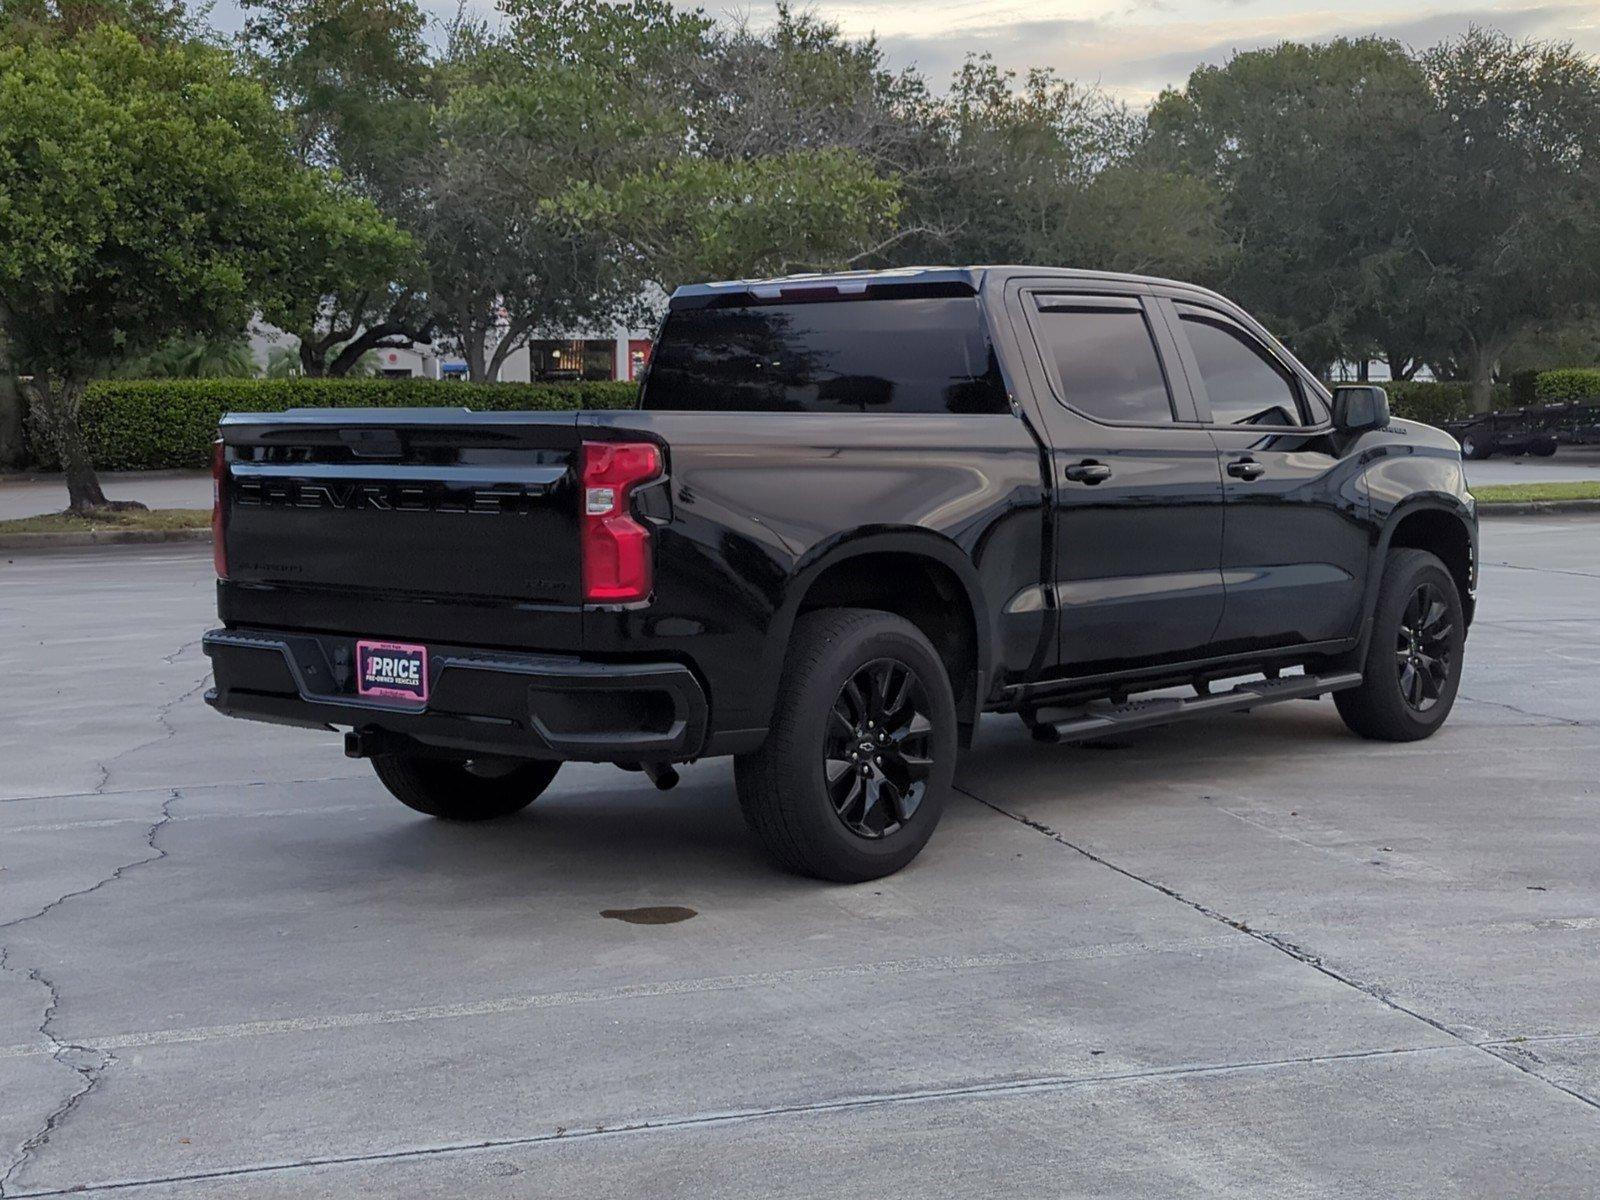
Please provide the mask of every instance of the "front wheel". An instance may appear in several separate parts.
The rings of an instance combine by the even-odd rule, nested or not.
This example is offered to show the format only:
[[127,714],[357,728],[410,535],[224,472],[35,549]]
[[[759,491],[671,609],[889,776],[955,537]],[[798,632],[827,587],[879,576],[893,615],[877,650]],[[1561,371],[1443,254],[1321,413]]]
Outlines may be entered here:
[[449,760],[406,754],[385,754],[371,759],[376,776],[393,795],[411,809],[442,819],[463,822],[475,822],[507,816],[529,805],[550,785],[561,765],[559,761]]
[[1492,446],[1475,434],[1466,434],[1461,441],[1461,452],[1464,459],[1475,461],[1487,460],[1493,452]]
[[1462,670],[1465,629],[1464,613],[1455,579],[1434,554],[1406,547],[1389,553],[1376,604],[1361,686],[1334,693],[1335,704],[1348,727],[1365,738],[1390,741],[1412,741],[1430,736],[1446,719],[1456,697]]
[[735,777],[740,803],[748,824],[777,863],[797,873],[833,882],[861,882],[886,876],[906,866],[924,847],[940,818],[953,778],[957,746],[955,705],[946,669],[926,637],[904,618],[874,610],[832,609],[805,614],[797,621],[784,668],[770,732],[760,749],[735,759]]

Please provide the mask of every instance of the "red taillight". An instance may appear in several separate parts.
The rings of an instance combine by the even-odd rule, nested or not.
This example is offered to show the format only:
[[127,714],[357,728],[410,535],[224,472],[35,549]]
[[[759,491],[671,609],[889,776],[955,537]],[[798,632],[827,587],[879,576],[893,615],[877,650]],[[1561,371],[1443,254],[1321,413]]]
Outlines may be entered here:
[[220,579],[228,579],[225,539],[225,486],[226,462],[223,441],[219,438],[214,442],[212,459],[213,505],[211,525],[213,541],[213,556],[216,575]]
[[629,510],[629,497],[634,487],[657,477],[661,471],[661,456],[656,446],[648,443],[585,442],[583,446],[582,531],[582,564],[585,600],[594,603],[619,603],[647,599],[652,587],[652,561],[649,529],[633,518]]

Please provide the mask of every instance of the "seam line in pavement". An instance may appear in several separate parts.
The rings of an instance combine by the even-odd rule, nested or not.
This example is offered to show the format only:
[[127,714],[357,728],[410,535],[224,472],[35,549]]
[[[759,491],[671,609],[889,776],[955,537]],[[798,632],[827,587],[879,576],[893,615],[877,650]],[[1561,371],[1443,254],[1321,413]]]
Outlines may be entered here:
[[[546,993],[409,1008],[263,1020],[224,1025],[94,1036],[90,1041],[108,1051],[310,1032],[318,1032],[446,1019],[453,1020],[623,1000],[712,993],[762,987],[793,987],[841,979],[896,976],[947,971],[995,969],[1097,960],[1143,954],[1188,953],[1237,943],[1230,935],[1220,935],[1153,942],[1103,943],[1065,951],[1007,951],[965,956],[929,956],[910,959],[621,985],[608,988]],[[0,1060],[48,1054],[48,1047],[30,1044],[0,1046]]]
[[1159,1079],[1183,1078],[1387,1058],[1462,1052],[1462,1045],[1438,1044],[1222,1063],[1192,1064],[1092,1075],[1041,1076],[946,1087],[860,1095],[785,1104],[636,1120],[580,1129],[558,1126],[550,1133],[411,1147],[360,1154],[313,1156],[298,1160],[90,1183],[12,1193],[15,1200],[70,1195],[255,1176],[337,1166],[444,1156],[483,1151],[611,1139],[640,1134],[687,1131],[789,1116],[803,1116],[933,1102],[1043,1094],[1084,1087]]
[[[281,787],[286,788],[300,785],[342,781],[363,776],[364,771],[352,771],[351,774],[280,780],[230,780],[181,786],[186,797],[192,797],[201,792],[228,789]],[[0,805],[41,801],[76,800],[102,800],[170,792],[171,787],[155,785],[146,787],[120,788],[102,792],[82,791],[0,797]],[[186,820],[200,819],[209,814],[195,814],[179,819]]]
[[1585,728],[1594,727],[1600,723],[1550,714],[1535,712],[1506,703],[1483,699],[1459,693],[1457,699],[1498,708],[1524,716],[1542,719],[1564,725]]
[[1480,569],[1484,567],[1490,567],[1541,573],[1558,574],[1583,578],[1600,579],[1600,573],[1544,567],[1530,566],[1501,561],[1501,562],[1480,563]]
[[1224,924],[1319,972],[1332,980],[1373,999],[1391,1009],[1421,1022],[1449,1037],[1462,1046],[1471,1048],[1519,1071],[1599,1112],[1600,1100],[1542,1075],[1527,1064],[1508,1058],[1497,1050],[1496,1044],[1476,1042],[1441,1022],[1399,1002],[1373,985],[1367,984],[1328,965],[1317,955],[1275,934],[1256,929],[1180,892],[1173,888],[1121,866],[1070,840],[1043,823],[1010,811],[963,788],[953,787],[956,791],[1006,818],[1039,832],[1090,861],[1179,902],[1211,920]]

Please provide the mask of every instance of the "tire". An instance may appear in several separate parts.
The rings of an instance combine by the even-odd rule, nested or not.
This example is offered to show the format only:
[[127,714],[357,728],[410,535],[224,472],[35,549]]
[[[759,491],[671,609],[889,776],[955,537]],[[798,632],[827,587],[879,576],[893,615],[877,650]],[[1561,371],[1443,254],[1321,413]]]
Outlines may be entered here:
[[525,808],[547,789],[562,764],[558,761],[527,761],[491,773],[485,768],[476,769],[467,762],[400,754],[376,756],[370,761],[378,778],[393,795],[410,808],[433,817],[460,822],[477,822],[506,816]]
[[768,737],[758,750],[735,758],[735,785],[745,819],[770,856],[783,868],[812,878],[843,883],[863,882],[893,874],[913,860],[933,833],[950,792],[958,746],[955,705],[946,668],[925,636],[907,620],[881,611],[839,608],[805,614],[795,623]]
[[1475,435],[1470,433],[1463,436],[1461,440],[1461,450],[1463,458],[1472,461],[1480,461],[1488,459],[1493,453],[1492,447],[1484,442]]
[[1390,551],[1375,606],[1368,652],[1363,667],[1364,682],[1358,687],[1333,694],[1338,711],[1351,731],[1369,739],[1400,742],[1418,740],[1432,735],[1447,718],[1456,697],[1462,670],[1465,627],[1463,609],[1454,578],[1436,555],[1418,549],[1404,548]]
[[1546,458],[1554,456],[1557,450],[1557,443],[1551,438],[1534,443],[1530,448],[1529,453],[1537,457]]

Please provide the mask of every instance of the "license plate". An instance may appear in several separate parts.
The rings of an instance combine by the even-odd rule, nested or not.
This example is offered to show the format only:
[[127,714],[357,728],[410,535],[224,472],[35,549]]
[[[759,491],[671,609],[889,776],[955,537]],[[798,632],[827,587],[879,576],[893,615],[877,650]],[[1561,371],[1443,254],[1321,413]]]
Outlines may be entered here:
[[356,648],[358,693],[362,696],[401,700],[419,704],[426,703],[428,696],[428,649],[423,645],[375,641],[357,641]]

